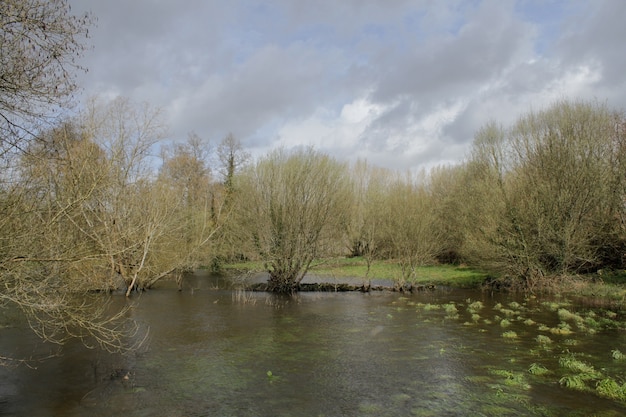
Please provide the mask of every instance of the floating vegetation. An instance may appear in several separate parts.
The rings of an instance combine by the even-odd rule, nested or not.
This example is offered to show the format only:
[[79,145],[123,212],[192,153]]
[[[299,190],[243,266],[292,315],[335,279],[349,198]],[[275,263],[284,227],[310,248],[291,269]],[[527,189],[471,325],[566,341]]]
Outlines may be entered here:
[[578,375],[568,375],[563,377],[559,381],[560,385],[568,388],[582,391],[589,390],[584,380]]
[[599,376],[599,374],[592,365],[586,363],[575,358],[573,354],[569,354],[559,358],[559,365],[564,368],[580,374],[578,375],[585,378],[582,379],[591,379],[595,378]]
[[543,335],[538,335],[536,338],[536,340],[539,344],[544,345],[552,344],[552,340],[550,337]]
[[449,304],[444,304],[443,307],[446,313],[446,317],[452,319],[456,319],[459,317],[458,313],[458,309],[454,303],[447,303]]
[[551,373],[551,371],[546,368],[546,367],[542,365],[537,363],[532,363],[534,364],[531,364],[528,370],[529,373],[533,375],[540,376],[546,375]]
[[277,381],[279,378],[279,377],[273,374],[272,371],[268,370],[266,373],[267,378],[270,383]]
[[552,311],[556,311],[560,308],[565,307],[570,305],[570,303],[568,302],[542,302],[541,305],[547,308]]
[[564,308],[560,308],[559,310],[558,308],[558,315],[561,321],[572,321],[579,327],[583,326],[584,321],[583,317]]
[[448,304],[444,304],[443,307],[445,311],[448,315],[450,315],[458,313],[458,310],[455,304],[454,303],[450,303]]
[[564,322],[560,322],[558,326],[554,328],[550,328],[549,330],[552,334],[563,335],[568,335],[574,333],[571,329],[570,325]]
[[596,391],[600,396],[611,399],[615,400],[626,401],[626,383],[621,385],[617,383],[614,379],[609,377],[610,378],[605,378],[598,382],[596,386]]
[[514,316],[520,314],[518,313],[520,312],[505,308],[501,308],[499,311],[505,315],[505,316],[510,317]]
[[530,389],[530,386],[527,381],[523,373],[519,372],[515,372],[506,370],[497,369],[493,369],[489,371],[490,374],[504,378],[503,385],[519,387],[526,389]]
[[584,322],[588,327],[589,328],[593,329],[597,329],[601,327],[601,324],[594,318],[595,316],[591,317],[589,317],[585,318]]
[[480,301],[475,301],[470,303],[471,300],[466,300],[468,301],[468,305],[467,309],[469,313],[474,314],[484,308],[484,306],[482,302]]
[[[567,348],[579,345],[578,339],[569,335],[575,333],[591,335],[601,330],[621,327],[626,329],[626,324],[618,321],[619,315],[613,311],[605,310],[576,311],[567,301],[543,302],[538,310],[516,301],[497,303],[489,310],[484,303],[467,298],[464,302],[423,303],[400,300],[415,306],[418,311],[441,311],[446,320],[459,319],[459,313],[465,313],[458,325],[473,326],[480,324],[479,332],[492,332],[496,326],[503,329],[499,336],[504,340],[517,345],[517,341],[534,338],[537,344],[534,349],[529,350],[526,357],[534,357],[534,362],[529,366],[516,355],[506,358],[512,369],[491,369],[489,377],[465,377],[469,381],[485,383],[496,391],[494,398],[507,398],[507,402],[516,396],[522,398],[521,392],[530,388],[529,377],[538,382],[541,377],[544,382],[549,379],[565,388],[580,391],[616,401],[626,401],[626,382],[621,374],[612,374],[604,368],[600,369],[585,360],[578,354],[570,353]],[[565,351],[558,358],[558,368],[549,369],[540,362],[545,361],[547,352]],[[361,411],[365,414],[373,415],[380,411],[379,404],[366,402],[361,405]],[[393,403],[401,404],[414,400],[409,394],[399,394],[392,398]],[[610,354],[614,361],[626,360],[626,355],[618,349],[613,349]],[[439,357],[447,356],[453,354],[439,344],[434,350]],[[528,329],[521,333],[512,329],[516,322],[523,323]],[[494,377],[498,378],[495,384],[489,384],[489,380],[494,382]]]
[[404,403],[410,400],[411,400],[412,397],[408,394],[404,393],[399,393],[401,394],[396,394],[392,396],[392,398],[393,402],[398,403]]

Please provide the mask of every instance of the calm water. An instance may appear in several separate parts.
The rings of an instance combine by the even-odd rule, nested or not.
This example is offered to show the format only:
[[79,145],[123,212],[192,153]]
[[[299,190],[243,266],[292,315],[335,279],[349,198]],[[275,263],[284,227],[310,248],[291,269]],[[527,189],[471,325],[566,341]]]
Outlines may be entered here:
[[[77,344],[67,345],[60,356],[31,364],[37,367],[0,368],[0,416],[448,416],[587,415],[626,416],[626,403],[604,398],[593,392],[597,381],[589,381],[586,392],[561,387],[559,380],[573,373],[559,364],[559,359],[568,356],[589,364],[598,372],[596,379],[609,377],[620,383],[626,382],[626,360],[613,359],[612,350],[626,351],[625,317],[604,311],[591,312],[570,304],[548,304],[543,300],[526,300],[469,291],[438,291],[405,296],[394,293],[307,293],[288,300],[260,294],[240,294],[209,277],[196,275],[186,279],[184,292],[167,283],[134,299],[133,317],[151,329],[149,342],[142,351],[124,356],[88,350]],[[8,355],[37,358],[57,352],[55,347],[41,343],[24,328],[10,327],[0,329],[0,353]],[[594,330],[557,311],[559,307],[599,325]],[[532,363],[544,366],[550,373],[541,377],[527,372]],[[551,341],[536,339],[541,334]]]

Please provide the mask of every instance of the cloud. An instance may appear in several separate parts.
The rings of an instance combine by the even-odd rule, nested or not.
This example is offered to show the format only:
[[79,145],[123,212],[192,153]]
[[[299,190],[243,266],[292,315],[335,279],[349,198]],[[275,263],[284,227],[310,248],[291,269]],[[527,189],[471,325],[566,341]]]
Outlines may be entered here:
[[174,139],[184,138],[190,130],[215,142],[231,131],[257,156],[276,146],[314,146],[345,160],[361,158],[390,168],[415,169],[463,160],[476,130],[491,119],[507,124],[531,109],[543,108],[557,99],[600,99],[617,108],[626,106],[626,79],[623,75],[626,60],[621,43],[626,36],[626,10],[615,0],[540,1],[536,0],[415,1],[403,0],[361,0],[302,2],[283,0],[235,0],[231,2],[115,0],[105,2],[70,0],[75,12],[91,8],[98,19],[98,27],[92,30],[94,49],[83,60],[90,72],[81,79],[86,95],[124,96],[162,108]]

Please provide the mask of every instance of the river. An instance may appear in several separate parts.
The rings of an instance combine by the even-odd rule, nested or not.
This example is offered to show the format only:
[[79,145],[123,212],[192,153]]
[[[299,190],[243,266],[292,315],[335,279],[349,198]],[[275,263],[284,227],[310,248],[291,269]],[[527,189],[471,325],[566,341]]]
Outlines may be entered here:
[[[474,291],[441,289],[409,295],[389,292],[357,293],[303,293],[291,298],[233,291],[224,282],[203,272],[186,277],[183,292],[167,282],[129,301],[120,296],[114,302],[133,303],[133,318],[150,329],[147,343],[138,351],[123,356],[85,348],[78,342],[69,343],[61,350],[38,340],[26,326],[10,326],[0,329],[0,353],[34,359],[26,366],[0,368],[0,416],[439,416],[626,416],[626,403],[597,387],[601,384],[626,388],[626,350],[626,318],[623,312],[588,308],[563,300],[518,297]],[[574,381],[584,384],[574,389]]]

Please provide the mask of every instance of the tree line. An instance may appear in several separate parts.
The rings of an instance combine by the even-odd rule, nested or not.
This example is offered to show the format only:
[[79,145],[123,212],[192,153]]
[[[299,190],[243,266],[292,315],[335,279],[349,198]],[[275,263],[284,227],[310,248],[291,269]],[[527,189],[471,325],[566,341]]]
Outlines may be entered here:
[[185,142],[171,142],[159,110],[121,98],[110,101],[90,99],[72,117],[66,114],[77,86],[74,79],[93,17],[72,15],[66,1],[10,0],[0,3],[0,221],[0,304],[18,305],[40,337],[60,343],[70,336],[114,350],[128,346],[128,340],[140,340],[125,309],[111,313],[107,292],[120,289],[127,295],[150,287],[166,276],[180,277],[188,269],[241,260],[262,260],[269,275],[268,289],[277,292],[293,292],[316,259],[332,256],[362,256],[369,268],[376,260],[395,260],[402,266],[398,286],[413,279],[417,266],[436,263],[462,263],[497,273],[510,283],[531,290],[562,275],[592,272],[604,268],[623,268],[625,248],[625,115],[596,102],[560,101],[543,111],[529,112],[510,127],[489,123],[477,132],[466,161],[420,173],[395,172],[360,161],[350,164],[311,148],[277,149],[253,161],[237,138],[229,134],[215,148],[192,132]]
[[477,132],[466,160],[452,166],[443,166],[417,174],[395,172],[370,165],[364,160],[349,165],[312,149],[291,151],[277,150],[262,158],[239,174],[238,226],[248,233],[234,233],[245,238],[238,246],[245,257],[264,260],[270,275],[271,289],[284,290],[297,286],[314,258],[326,256],[362,256],[369,266],[373,260],[395,260],[401,265],[402,277],[396,277],[399,285],[412,279],[418,266],[437,263],[466,264],[492,273],[508,286],[531,291],[550,285],[561,277],[591,273],[606,269],[623,269],[626,250],[625,220],[626,216],[626,124],[624,114],[597,102],[563,100],[545,109],[526,113],[509,127],[490,122]]

